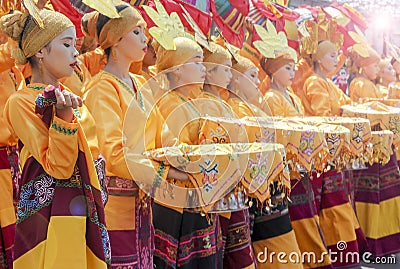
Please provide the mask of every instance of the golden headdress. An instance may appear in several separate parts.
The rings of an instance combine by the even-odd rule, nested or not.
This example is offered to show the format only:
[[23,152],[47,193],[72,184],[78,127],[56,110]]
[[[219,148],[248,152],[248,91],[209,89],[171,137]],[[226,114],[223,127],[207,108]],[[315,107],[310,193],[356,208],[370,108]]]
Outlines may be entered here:
[[254,47],[266,58],[271,59],[275,58],[283,53],[287,53],[291,56],[294,61],[297,61],[297,54],[295,50],[288,45],[288,41],[286,36],[284,32],[277,32],[274,26],[270,20],[266,24],[266,29],[256,24],[254,26],[258,35],[259,35],[261,39],[253,42]]
[[187,21],[195,31],[194,36],[186,32],[184,26],[176,12],[173,12],[169,15],[159,0],[155,0],[156,10],[148,6],[143,6],[143,8],[149,17],[152,19],[156,26],[150,28],[149,31],[150,35],[157,41],[160,46],[167,50],[175,50],[176,48],[174,40],[177,37],[185,37],[194,40],[203,46],[207,48],[208,46],[208,40],[202,32],[194,20],[182,5],[180,6],[184,12],[183,16],[185,17]]
[[50,42],[57,36],[69,27],[74,27],[73,23],[64,15],[58,12],[43,10],[39,11],[34,3],[30,0],[24,0],[23,2],[25,9],[30,13],[23,13],[16,11],[12,14],[4,15],[1,19],[1,31],[18,43],[18,46],[13,50],[12,55],[19,64],[25,64],[28,58],[33,56]]
[[217,64],[221,64],[227,60],[231,60],[232,56],[227,49],[226,49],[222,46],[216,43],[212,42],[211,44],[210,42],[210,50],[204,50],[204,58],[203,62],[205,62]]
[[282,32],[277,33],[275,28],[271,21],[266,22],[266,29],[258,25],[254,25],[257,32],[261,39],[253,42],[254,46],[264,57],[261,61],[261,65],[264,71],[269,75],[271,75],[281,67],[286,64],[290,62],[297,62],[297,54],[295,50],[288,45],[288,41],[286,35]]
[[379,63],[380,59],[380,57],[378,53],[369,45],[367,40],[363,33],[361,31],[356,25],[355,28],[355,32],[350,31],[349,34],[354,41],[356,43],[351,47],[350,52],[351,59],[352,59],[355,66],[359,68],[362,67],[367,66],[373,63]]
[[[98,11],[95,11],[85,14],[82,19],[82,29],[85,34],[90,37],[97,39],[100,46],[104,50],[111,47],[116,43],[129,32],[133,30],[136,26],[145,26],[146,24],[139,11],[138,11],[127,3],[122,2],[118,5],[127,6],[119,12],[115,9],[115,6],[109,7],[109,9],[114,8],[118,15],[118,17],[110,17]],[[100,13],[110,19],[104,24],[99,34],[97,30],[98,21],[100,17]],[[99,10],[104,10],[104,6],[103,8]],[[111,12],[107,12],[107,14]]]
[[195,36],[192,35],[186,32],[182,23],[177,13],[175,12],[168,14],[164,7],[159,0],[155,0],[156,10],[147,6],[143,6],[144,9],[148,16],[152,19],[156,26],[150,28],[149,31],[154,40],[152,44],[157,54],[157,60],[155,65],[158,73],[168,69],[185,63],[198,54],[202,54],[204,52],[198,43],[208,46],[208,41],[188,12],[181,6],[185,14],[184,15],[188,22],[195,31]]
[[299,26],[299,31],[302,37],[301,40],[301,52],[302,56],[306,58],[310,55],[312,60],[314,60],[319,48],[318,45],[323,41],[328,41],[335,46],[338,51],[342,47],[344,38],[342,33],[338,31],[336,19],[332,18],[328,19],[324,11],[320,8],[319,8],[316,20],[312,19],[306,20],[302,22]]
[[258,69],[256,65],[249,59],[240,55],[236,55],[235,57],[236,61],[232,66],[233,69],[241,73],[243,73],[253,68],[257,68]]

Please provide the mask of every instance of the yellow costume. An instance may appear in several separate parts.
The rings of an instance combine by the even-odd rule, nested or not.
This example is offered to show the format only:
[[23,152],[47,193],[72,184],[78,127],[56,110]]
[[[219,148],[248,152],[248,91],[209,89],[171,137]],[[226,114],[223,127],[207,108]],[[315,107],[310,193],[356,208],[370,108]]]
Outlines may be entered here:
[[[359,102],[361,98],[381,98],[384,96],[375,85],[374,83],[364,76],[358,76],[355,77],[352,81],[349,86],[349,95],[352,101]],[[363,71],[363,68],[375,64],[378,66],[381,60],[380,57],[376,51],[370,47],[367,47],[368,52],[368,56],[361,56],[357,50],[352,51],[351,58],[352,58],[354,67],[358,68],[360,75]]]
[[[143,77],[130,74],[133,88],[116,76],[106,71],[97,71],[105,65],[105,55],[100,51],[93,51],[94,57],[87,55],[83,61],[91,74],[97,73],[88,84],[84,90],[84,100],[95,121],[100,150],[106,160],[106,172],[108,179],[109,200],[105,207],[105,216],[110,236],[112,250],[111,266],[147,268],[152,267],[153,238],[151,222],[151,199],[138,186],[148,189],[159,180],[163,179],[168,173],[168,167],[161,163],[151,161],[142,154],[147,150],[162,146],[162,135],[169,132],[167,128],[162,129],[162,121],[153,108],[153,98],[150,92],[142,88],[144,81]],[[87,22],[87,34],[91,37],[95,37],[103,50],[108,50],[129,32],[138,26],[145,27],[145,23],[139,12],[129,5],[121,2],[118,7],[120,18],[111,19],[95,11],[86,14],[84,18]],[[103,60],[92,65],[94,58]]]
[[350,84],[349,89],[349,93],[351,100],[355,102],[359,102],[361,98],[383,98],[385,95],[378,89],[374,83],[366,78],[362,77],[355,77]]
[[[104,223],[104,214],[103,203],[98,176],[84,132],[76,116],[72,122],[65,122],[54,114],[54,92],[44,90],[47,85],[36,83],[23,88],[9,98],[4,113],[8,125],[13,137],[18,137],[20,141],[20,162],[23,170],[20,182],[20,193],[18,198],[17,227],[14,252],[14,268],[28,268],[39,269],[55,267],[63,268],[107,268],[110,261],[110,248],[107,230]],[[12,54],[18,64],[26,64],[28,59],[33,56],[62,32],[74,26],[72,22],[60,13],[44,10],[37,13],[25,14],[16,11],[1,18],[1,28],[9,37],[19,42],[19,46],[15,47]],[[64,87],[60,84],[60,88],[64,91]]]
[[314,74],[307,79],[304,84],[304,96],[301,96],[306,115],[315,116],[338,116],[342,113],[340,107],[343,105],[350,104],[351,102],[350,98],[343,93],[330,79],[324,79],[318,75]]
[[296,95],[288,90],[286,90],[287,96],[281,92],[272,88],[267,91],[265,95],[265,99],[273,115],[280,116],[304,116],[304,109],[300,98]]
[[[14,201],[16,201],[18,177],[20,175],[18,157],[16,145],[17,145],[17,139],[11,135],[11,131],[7,128],[6,118],[2,115],[0,115],[0,126],[3,126],[0,132],[0,186],[2,194],[0,200],[0,234],[2,241],[0,244],[0,256],[4,257],[3,263],[11,269],[13,260],[12,255],[14,244],[16,217],[15,212]],[[0,72],[0,83],[0,111],[4,111],[6,103],[9,97],[19,89],[25,85],[24,79],[21,73],[16,67],[12,67],[11,69]]]

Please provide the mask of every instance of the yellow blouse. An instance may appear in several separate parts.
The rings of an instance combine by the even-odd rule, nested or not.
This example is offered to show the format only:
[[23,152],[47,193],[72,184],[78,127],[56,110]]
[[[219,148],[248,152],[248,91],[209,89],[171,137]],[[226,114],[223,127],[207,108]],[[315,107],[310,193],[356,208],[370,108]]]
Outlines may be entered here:
[[178,143],[185,143],[191,145],[197,145],[199,140],[200,120],[199,118],[201,114],[196,103],[195,104],[194,98],[189,98],[178,92],[172,90],[163,95],[157,104],[162,118],[165,119],[166,124],[171,131],[174,137],[178,138]]
[[236,117],[241,118],[248,116],[251,117],[267,117],[268,115],[258,107],[237,97],[232,97],[228,100],[228,104],[230,105],[236,116]]
[[265,95],[265,100],[269,106],[273,116],[304,116],[304,108],[301,102],[301,99],[293,93],[287,90],[288,97],[281,92],[277,90],[271,88]]
[[318,75],[314,74],[307,79],[304,84],[304,92],[305,96],[301,97],[303,105],[305,110],[305,114],[311,116],[337,116],[341,114],[341,106],[343,105],[350,104],[351,102],[350,98],[343,93],[330,79],[324,79]]
[[141,86],[144,82],[141,76],[132,75],[132,79],[135,84],[136,92],[120,79],[113,75],[105,71],[101,71],[95,76],[94,76],[85,89],[84,101],[92,115],[96,123],[97,135],[101,154],[106,158],[106,170],[107,176],[116,176],[128,179],[133,179],[130,171],[135,171],[135,180],[143,181],[146,183],[152,184],[155,178],[159,176],[162,178],[167,174],[168,168],[157,162],[150,161],[142,155],[147,150],[158,148],[162,146],[162,137],[166,139],[166,146],[174,144],[173,138],[167,135],[168,129],[162,127],[162,119],[156,114],[157,110],[153,109],[153,100],[150,92],[145,90]]
[[[19,89],[25,86],[25,82],[22,74],[17,67],[12,67],[11,69],[4,71],[0,73],[0,82],[1,80],[0,87],[0,111],[3,112],[5,108],[8,98]],[[17,138],[12,136],[10,130],[6,127],[7,125],[5,116],[6,115],[0,114],[0,124],[3,128],[0,129],[0,147],[7,146],[16,145],[17,141]]]
[[0,72],[3,72],[11,68],[15,65],[15,59],[11,57],[11,51],[13,50],[14,46],[18,46],[18,44],[14,41],[13,41],[9,38],[7,43],[3,44],[0,44]]
[[358,103],[360,98],[383,98],[384,96],[375,85],[374,83],[367,79],[362,77],[355,77],[350,84],[349,89],[349,93],[351,100]]
[[[204,91],[200,91],[202,92],[197,96],[196,101],[197,101],[199,105],[198,105],[200,112],[202,116],[220,117],[233,118],[235,117],[234,113],[230,105],[224,100],[220,98],[209,92]],[[226,92],[227,95],[230,92]]]
[[98,73],[103,69],[107,62],[107,60],[103,50],[100,48],[96,48],[95,50],[79,55],[78,59],[80,60],[92,76],[96,75]]
[[73,173],[78,153],[78,130],[79,124],[76,118],[70,123],[54,116],[52,124],[50,128],[47,127],[39,116],[35,112],[35,100],[39,93],[43,93],[43,90],[46,85],[40,84],[32,84],[23,88],[9,98],[4,111],[5,119],[14,138],[18,137],[24,145],[20,155],[21,166],[23,167],[26,160],[32,156],[41,164],[46,173],[58,179],[69,179]]

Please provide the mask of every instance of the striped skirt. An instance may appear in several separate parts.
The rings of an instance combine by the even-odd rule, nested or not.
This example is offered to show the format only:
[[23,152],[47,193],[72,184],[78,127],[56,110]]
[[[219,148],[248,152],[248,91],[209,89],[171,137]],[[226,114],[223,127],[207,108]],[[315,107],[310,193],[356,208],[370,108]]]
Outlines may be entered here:
[[352,175],[357,183],[355,192],[356,210],[359,221],[367,239],[369,250],[375,257],[385,256],[400,252],[400,176],[398,163],[395,154],[393,154],[388,164],[384,165],[375,164],[371,166],[366,170],[356,171]]

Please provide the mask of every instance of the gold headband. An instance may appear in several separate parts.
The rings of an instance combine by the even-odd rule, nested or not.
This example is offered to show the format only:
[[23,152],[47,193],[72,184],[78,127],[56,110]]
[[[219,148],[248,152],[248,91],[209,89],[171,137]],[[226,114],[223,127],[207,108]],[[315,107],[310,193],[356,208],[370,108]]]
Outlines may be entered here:
[[315,54],[312,57],[314,62],[322,59],[326,54],[332,51],[337,51],[337,47],[330,41],[329,40],[325,40],[318,44],[317,50]]
[[257,66],[250,60],[245,57],[238,55],[236,55],[235,58],[236,62],[233,64],[232,68],[238,71],[238,72],[243,73],[253,68],[257,68]]
[[203,54],[203,51],[200,46],[195,41],[185,37],[175,37],[174,42],[176,49],[174,50],[168,50],[161,46],[155,45],[154,47],[157,52],[157,59],[156,64],[157,72],[159,73],[172,67],[174,67],[185,63],[189,60],[194,57],[198,54]]
[[33,56],[44,47],[48,44],[56,37],[68,28],[74,27],[73,23],[64,15],[58,12],[47,10],[41,10],[39,14],[43,22],[43,28],[38,26],[29,14],[23,13],[15,10],[13,14],[9,14],[1,17],[1,30],[11,38],[19,43],[19,47],[12,52],[12,56],[16,59],[17,63],[21,64],[25,64],[28,58]]
[[[228,50],[221,46],[213,42],[212,42],[208,45],[210,45],[210,50],[206,49],[203,50],[204,56],[204,63],[208,63],[221,64],[228,60],[231,60],[232,58],[231,54],[228,51]],[[215,67],[215,65],[206,65],[207,69]]]
[[278,70],[285,65],[289,63],[295,63],[294,59],[293,58],[289,53],[285,52],[278,55],[274,58],[266,58],[262,60],[261,65],[265,72],[270,76],[272,75]]
[[92,37],[96,37],[101,48],[105,50],[105,49],[109,48],[115,44],[129,32],[133,30],[136,26],[145,26],[146,24],[141,15],[137,10],[129,5],[128,4],[126,8],[119,12],[120,18],[110,18],[101,29],[99,36],[97,34],[97,27],[98,21],[100,14],[96,11],[90,13],[86,15],[82,18],[82,25],[85,25],[87,23],[87,32],[88,36]]

